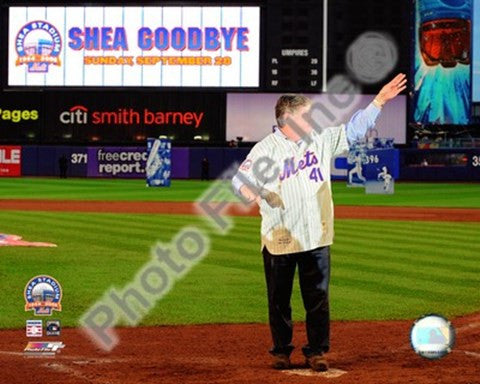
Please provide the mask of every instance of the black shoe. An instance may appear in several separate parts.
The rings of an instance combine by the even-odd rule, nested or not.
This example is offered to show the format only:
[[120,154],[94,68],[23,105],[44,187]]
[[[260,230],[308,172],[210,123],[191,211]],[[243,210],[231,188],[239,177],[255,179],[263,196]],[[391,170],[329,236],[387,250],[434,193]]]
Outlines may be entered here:
[[321,372],[327,371],[329,367],[327,361],[324,356],[320,354],[316,354],[309,357],[307,357],[306,362],[309,367],[314,371]]
[[282,370],[290,368],[290,364],[291,365],[289,356],[284,354],[273,355],[273,359],[272,366],[273,368],[278,370]]

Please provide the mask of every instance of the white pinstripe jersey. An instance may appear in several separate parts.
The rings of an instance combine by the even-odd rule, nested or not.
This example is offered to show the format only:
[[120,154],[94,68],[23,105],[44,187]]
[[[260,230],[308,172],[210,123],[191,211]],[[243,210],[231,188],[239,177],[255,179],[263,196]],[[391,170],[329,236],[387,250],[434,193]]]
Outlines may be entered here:
[[[332,244],[333,240],[333,203],[331,191],[330,172],[332,158],[348,150],[348,146],[345,125],[327,128],[320,133],[312,131],[310,145],[304,140],[298,144],[288,139],[280,132],[271,133],[254,146],[239,169],[238,174],[244,176],[258,188],[263,188],[276,193],[282,198],[285,208],[271,208],[263,198],[260,204],[260,212],[262,217],[261,232],[261,245],[266,247],[271,254],[285,254],[305,251]],[[259,171],[255,172],[256,165],[264,164],[261,158],[268,158],[273,166],[262,174],[269,178],[266,183],[259,180]]]

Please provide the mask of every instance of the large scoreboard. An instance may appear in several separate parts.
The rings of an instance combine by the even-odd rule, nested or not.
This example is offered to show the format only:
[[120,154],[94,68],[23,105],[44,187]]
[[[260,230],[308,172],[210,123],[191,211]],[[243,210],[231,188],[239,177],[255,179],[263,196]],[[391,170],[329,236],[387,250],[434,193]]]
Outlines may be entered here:
[[[3,0],[0,9],[0,26],[3,38],[0,47],[0,121],[9,128],[0,132],[0,142],[20,144],[29,143],[56,144],[103,144],[120,145],[144,142],[146,137],[166,136],[176,145],[189,145],[196,141],[222,143],[226,138],[249,137],[256,124],[238,124],[239,132],[227,128],[227,101],[235,99],[229,95],[244,95],[239,101],[284,93],[308,93],[315,98],[318,94],[343,95],[350,100],[352,94],[374,94],[389,77],[408,68],[408,44],[401,39],[408,27],[403,21],[409,14],[408,2],[400,1],[386,8],[375,0],[243,0],[232,2],[213,0],[167,0],[160,2],[131,0],[113,1]],[[383,32],[396,50],[396,67],[383,65],[387,53],[383,39],[371,38],[357,50],[357,68],[382,75],[375,82],[362,82],[362,77],[355,77],[346,57],[359,36],[371,36],[371,31]],[[252,116],[239,102],[237,112]],[[270,105],[265,115],[272,116]]]
[[80,6],[25,6],[9,8],[8,73],[8,86],[83,86],[185,87],[259,87],[260,47],[260,7],[198,7]]
[[70,3],[63,5],[44,3],[11,2],[2,11],[7,13],[8,27],[8,40],[3,85],[10,88],[23,87],[43,88],[54,87],[125,87],[142,88],[146,87],[267,91],[320,92],[325,75],[326,67],[323,52],[325,47],[323,23],[325,2],[316,0],[291,1],[266,0],[256,2],[246,1],[232,5],[206,2],[165,3],[154,5],[129,2],[115,6],[104,3]]

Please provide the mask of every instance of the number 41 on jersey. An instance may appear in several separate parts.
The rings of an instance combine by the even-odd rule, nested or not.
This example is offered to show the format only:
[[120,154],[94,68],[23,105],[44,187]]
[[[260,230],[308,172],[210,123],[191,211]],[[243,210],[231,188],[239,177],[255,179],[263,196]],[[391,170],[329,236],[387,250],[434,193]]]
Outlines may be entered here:
[[316,182],[320,182],[324,181],[320,168],[316,167],[311,170],[309,178],[312,180],[314,180]]

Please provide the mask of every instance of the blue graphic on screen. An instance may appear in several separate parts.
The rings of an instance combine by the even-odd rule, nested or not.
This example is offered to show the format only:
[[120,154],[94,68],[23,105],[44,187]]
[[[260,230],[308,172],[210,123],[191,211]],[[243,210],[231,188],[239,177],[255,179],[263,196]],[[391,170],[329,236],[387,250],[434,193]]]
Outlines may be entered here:
[[472,0],[417,0],[416,5],[416,36],[414,74],[415,87],[413,95],[413,110],[415,122],[425,124],[469,124],[471,114],[471,58],[470,51]]
[[171,182],[170,180],[171,174],[171,142],[167,139],[162,139],[148,138],[147,143],[147,159],[145,171],[146,175],[147,186],[162,186],[169,187]]
[[472,79],[473,83],[472,88],[473,96],[472,98],[474,102],[480,102],[480,0],[474,0],[473,13],[473,42],[472,44],[473,50],[472,54],[473,58],[473,74]]

